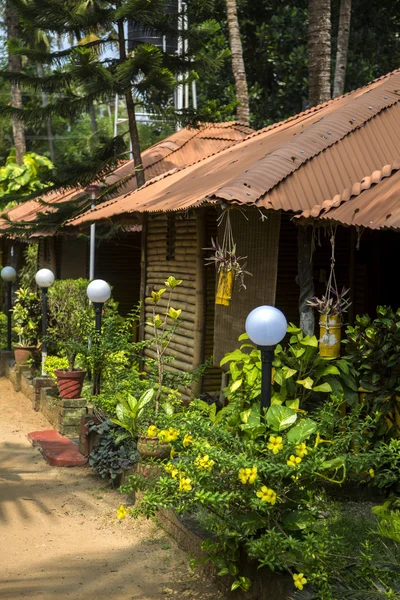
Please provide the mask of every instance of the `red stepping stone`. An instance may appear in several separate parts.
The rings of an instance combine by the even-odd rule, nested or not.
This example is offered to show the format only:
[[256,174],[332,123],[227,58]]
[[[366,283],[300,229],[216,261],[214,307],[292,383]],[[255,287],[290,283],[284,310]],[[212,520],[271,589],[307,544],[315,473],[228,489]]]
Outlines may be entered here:
[[29,433],[27,437],[34,447],[39,447],[45,459],[50,465],[60,467],[69,467],[86,466],[88,459],[79,452],[79,448],[77,444],[68,438],[59,434],[56,430],[47,430]]

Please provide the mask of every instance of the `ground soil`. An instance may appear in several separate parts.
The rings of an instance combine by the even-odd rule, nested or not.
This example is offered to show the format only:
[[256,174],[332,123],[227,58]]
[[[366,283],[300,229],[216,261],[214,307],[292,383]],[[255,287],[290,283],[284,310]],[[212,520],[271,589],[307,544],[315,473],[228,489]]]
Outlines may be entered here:
[[37,449],[32,448],[27,439],[27,433],[52,428],[45,418],[32,410],[31,404],[21,393],[15,393],[9,381],[2,377],[0,384],[0,600],[17,600],[25,598],[32,600],[161,600],[171,598],[186,600],[216,600],[222,597],[211,582],[192,572],[189,567],[189,557],[178,549],[175,543],[152,521],[127,519],[118,522],[115,509],[125,500],[118,492],[110,489],[87,468],[54,468],[46,463]]

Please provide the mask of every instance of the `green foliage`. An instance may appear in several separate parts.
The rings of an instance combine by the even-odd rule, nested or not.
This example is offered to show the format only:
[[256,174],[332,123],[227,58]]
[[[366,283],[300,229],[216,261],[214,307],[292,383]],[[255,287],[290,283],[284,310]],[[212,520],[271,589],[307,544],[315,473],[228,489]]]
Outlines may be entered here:
[[23,346],[37,346],[39,331],[39,326],[41,319],[41,302],[37,294],[32,292],[27,288],[20,287],[16,293],[16,300],[12,309],[13,319],[13,329],[16,333],[18,337],[18,343]]
[[400,309],[396,313],[389,307],[377,306],[377,317],[373,319],[366,315],[356,317],[356,324],[346,329],[347,338],[343,342],[346,346],[346,355],[358,372],[360,384],[363,389],[363,404],[365,412],[373,414],[379,414],[381,418],[381,426],[377,433],[387,436],[398,436],[400,432],[399,402],[400,392],[400,373],[399,364],[400,342]]
[[112,422],[125,430],[126,434],[122,434],[123,437],[137,438],[138,432],[138,422],[147,404],[151,402],[155,394],[154,390],[151,389],[144,392],[139,399],[136,398],[130,394],[126,396],[119,395],[118,400],[119,402],[116,407],[116,418],[111,419]]
[[35,275],[38,269],[38,243],[32,243],[27,245],[26,249],[24,251],[24,264],[19,271],[19,280],[21,287],[27,288],[31,290],[32,292],[36,292],[37,288],[35,279]]
[[53,285],[49,288],[48,295],[49,320],[48,333],[48,338],[58,354],[68,359],[68,369],[73,371],[77,353],[86,354],[88,346],[88,334],[94,320],[93,310],[87,297],[86,290],[89,283],[86,279],[68,280],[56,280]]
[[62,357],[47,355],[44,365],[45,372],[47,376],[54,380],[58,380],[55,373],[56,370],[64,370],[68,369],[68,361],[66,357]]
[[[319,600],[336,598],[332,593],[337,581],[342,581],[341,569],[347,564],[340,539],[330,531],[330,524],[324,515],[331,503],[321,486],[327,481],[330,485],[375,485],[380,473],[386,478],[386,487],[398,475],[398,462],[393,460],[394,452],[400,457],[400,447],[392,441],[390,466],[387,444],[374,449],[366,441],[365,433],[377,424],[371,419],[363,420],[355,412],[343,417],[340,412],[340,400],[328,397],[325,403],[309,416],[282,405],[273,405],[268,410],[265,423],[260,422],[259,407],[241,412],[235,422],[231,411],[224,411],[221,418],[216,419],[217,412],[196,401],[186,409],[175,411],[172,418],[173,432],[169,440],[173,450],[173,459],[163,463],[164,471],[152,481],[136,474],[124,491],[139,489],[144,491],[143,499],[132,511],[133,515],[153,516],[161,505],[181,513],[203,514],[211,537],[202,545],[206,555],[216,566],[220,575],[230,574],[233,579],[232,588],[248,589],[250,582],[239,571],[239,558],[243,551],[261,566],[267,566],[273,570],[285,570],[295,576],[302,572],[309,587],[317,591]],[[209,418],[203,417],[208,409]]]
[[133,438],[121,438],[121,428],[107,420],[103,422],[99,425],[95,424],[90,427],[88,431],[96,431],[100,436],[99,442],[90,455],[89,460],[89,465],[101,478],[113,481],[121,474],[128,469],[132,468],[139,458]]
[[5,166],[0,167],[0,199],[4,204],[7,200],[18,199],[31,195],[35,191],[43,189],[51,185],[50,178],[51,172],[54,167],[50,160],[33,152],[25,153],[22,166],[17,164],[15,156],[15,150],[13,150],[7,158]]
[[[351,405],[358,403],[356,372],[350,363],[344,359],[325,359],[320,357],[318,351],[318,341],[316,337],[304,336],[300,329],[290,324],[287,332],[291,334],[287,348],[277,344],[273,364],[273,389],[272,404],[284,405],[295,410],[303,409],[310,403],[314,403],[322,398],[326,398],[328,394],[333,393]],[[247,407],[260,397],[261,389],[261,357],[260,352],[249,340],[247,334],[242,334],[238,339],[243,342],[240,348],[226,354],[221,361],[221,366],[229,363],[230,384],[225,392],[230,401],[239,402],[242,407]]]
[[4,350],[7,349],[7,337],[8,319],[6,314],[0,312],[0,349]]

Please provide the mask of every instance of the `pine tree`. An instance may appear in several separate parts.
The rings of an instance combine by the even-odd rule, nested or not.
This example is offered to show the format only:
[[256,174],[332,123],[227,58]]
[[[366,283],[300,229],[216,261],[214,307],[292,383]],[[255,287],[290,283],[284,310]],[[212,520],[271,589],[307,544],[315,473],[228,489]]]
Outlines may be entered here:
[[[125,99],[127,109],[129,136],[135,167],[135,173],[139,187],[144,183],[144,178],[135,108],[139,106],[150,112],[171,112],[171,99],[176,82],[175,74],[203,68],[218,68],[224,56],[208,57],[200,64],[193,55],[219,27],[215,22],[205,20],[187,32],[177,29],[181,21],[178,14],[167,14],[166,0],[117,0],[113,2],[89,0],[69,0],[61,3],[57,0],[10,0],[20,19],[30,24],[31,28],[54,34],[72,42],[66,49],[47,52],[23,43],[13,43],[9,49],[16,57],[25,56],[30,62],[39,63],[46,67],[44,77],[37,77],[23,73],[2,73],[2,76],[28,89],[40,90],[50,94],[63,93],[63,102],[50,101],[46,107],[32,109],[9,107],[3,107],[0,112],[30,123],[43,123],[49,116],[56,115],[66,118],[73,118],[90,111],[94,103],[111,103],[117,94]],[[127,51],[125,24],[127,19],[131,19],[149,31],[171,38],[188,35],[191,55],[179,56],[165,52],[151,44],[139,43],[132,52]],[[121,135],[114,139],[99,143],[86,172],[82,164],[73,175],[68,173],[70,183],[90,181],[98,172],[115,165],[121,150]],[[189,12],[203,15],[205,10],[210,8],[210,4],[201,0],[189,0]],[[185,115],[180,115],[180,120],[184,120]]]

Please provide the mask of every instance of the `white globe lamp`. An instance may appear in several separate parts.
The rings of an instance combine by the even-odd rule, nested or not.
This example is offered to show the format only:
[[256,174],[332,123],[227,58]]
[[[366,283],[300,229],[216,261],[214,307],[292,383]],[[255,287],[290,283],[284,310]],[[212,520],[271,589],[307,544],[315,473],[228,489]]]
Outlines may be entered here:
[[10,353],[11,349],[11,344],[12,338],[11,334],[12,328],[12,285],[16,278],[16,270],[10,266],[5,266],[1,271],[1,277],[3,281],[7,283],[7,343],[7,349]]
[[43,268],[38,271],[35,276],[35,280],[37,284],[42,290],[47,289],[54,283],[55,277],[53,273],[50,269]]
[[246,332],[253,343],[257,345],[261,353],[261,395],[260,412],[261,422],[265,422],[266,412],[271,403],[271,390],[272,364],[275,346],[284,338],[287,328],[287,321],[283,313],[278,309],[272,306],[263,305],[256,308],[250,312],[246,320],[245,327]]
[[90,301],[94,303],[98,303],[102,304],[106,302],[110,298],[111,294],[111,289],[109,285],[105,280],[97,279],[90,282],[87,288],[87,295]]
[[5,266],[1,271],[1,278],[6,282],[14,282],[16,279],[16,271],[13,267],[9,266]]

